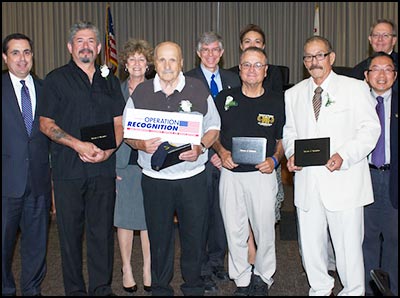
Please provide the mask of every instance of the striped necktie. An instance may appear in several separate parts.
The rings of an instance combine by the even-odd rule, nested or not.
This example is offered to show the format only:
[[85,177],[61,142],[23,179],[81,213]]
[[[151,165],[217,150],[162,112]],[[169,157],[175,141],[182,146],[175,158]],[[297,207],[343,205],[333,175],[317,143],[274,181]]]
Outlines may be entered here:
[[28,87],[26,86],[25,81],[26,80],[21,80],[20,83],[22,84],[21,93],[21,98],[22,114],[25,124],[28,135],[30,135],[31,134],[33,119],[32,105]]
[[315,117],[316,120],[318,121],[319,114],[321,106],[321,94],[323,91],[324,90],[320,87],[317,87],[314,92],[315,92],[314,96],[313,97],[313,105]]

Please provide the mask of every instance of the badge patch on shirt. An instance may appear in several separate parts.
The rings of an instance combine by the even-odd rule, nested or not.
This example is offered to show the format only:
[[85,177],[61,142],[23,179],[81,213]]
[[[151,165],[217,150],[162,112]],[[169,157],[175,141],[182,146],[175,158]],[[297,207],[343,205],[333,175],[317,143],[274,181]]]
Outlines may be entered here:
[[263,114],[259,114],[257,117],[257,121],[259,125],[264,126],[272,126],[273,122],[274,124],[275,118],[274,120],[274,115]]

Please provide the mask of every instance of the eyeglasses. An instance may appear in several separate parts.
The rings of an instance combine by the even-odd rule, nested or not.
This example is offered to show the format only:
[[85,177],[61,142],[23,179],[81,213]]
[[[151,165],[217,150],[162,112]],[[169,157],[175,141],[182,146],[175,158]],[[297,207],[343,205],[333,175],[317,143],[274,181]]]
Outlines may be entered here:
[[329,55],[332,52],[327,52],[329,53],[321,53],[314,55],[307,55],[303,56],[303,61],[308,62],[310,62],[314,59],[312,58],[316,58],[317,61],[321,61],[325,59],[325,57]]
[[202,48],[199,50],[203,53],[207,53],[208,54],[210,53],[215,54],[220,53],[221,49],[219,48],[211,48],[213,49],[206,48]]
[[374,33],[370,35],[372,39],[376,40],[380,38],[382,38],[383,40],[387,40],[391,37],[396,35],[394,34],[384,33],[382,34]]
[[252,64],[248,62],[246,62],[241,64],[241,69],[244,70],[248,70],[252,67],[256,70],[258,71],[262,69],[261,68],[265,67],[268,64],[263,64],[259,62]]
[[387,75],[391,74],[395,72],[395,70],[391,68],[371,68],[373,69],[368,69],[368,72],[370,72],[374,74],[377,74],[381,72],[382,70],[386,76]]

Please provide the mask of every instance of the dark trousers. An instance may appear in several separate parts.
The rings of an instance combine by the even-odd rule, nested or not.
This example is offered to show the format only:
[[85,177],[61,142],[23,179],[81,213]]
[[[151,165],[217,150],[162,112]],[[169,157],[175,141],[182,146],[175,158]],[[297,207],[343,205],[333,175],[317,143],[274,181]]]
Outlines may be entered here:
[[49,184],[49,193],[35,197],[31,192],[29,184],[24,194],[21,198],[16,198],[2,197],[2,295],[16,295],[16,287],[14,277],[12,273],[12,262],[18,229],[21,231],[20,251],[21,259],[21,294],[28,296],[36,295],[41,292],[41,285],[46,273],[46,257],[50,207],[51,197],[51,189]]
[[374,294],[370,285],[371,279],[370,274],[370,270],[375,269],[381,269],[389,274],[391,290],[396,296],[398,293],[398,210],[393,208],[390,200],[389,189],[390,171],[380,171],[375,169],[371,169],[371,173],[374,196],[374,203],[365,206],[364,211],[365,233],[363,245],[364,263],[365,267],[366,289],[366,294]]
[[[227,243],[224,225],[220,209],[219,192],[219,188],[220,170],[213,166],[211,162],[206,163],[207,187],[208,195],[209,220],[208,220],[206,244],[206,250],[203,258],[202,273],[203,276],[212,274],[215,267],[224,267],[225,255],[227,251]],[[211,150],[210,154],[214,154],[214,150]]]
[[204,295],[204,283],[201,277],[202,256],[204,251],[206,230],[207,214],[206,176],[204,172],[186,179],[170,180],[156,179],[143,175],[142,180],[142,186],[146,221],[150,243],[151,255],[152,285],[152,296],[172,296],[174,292],[170,284],[173,277],[174,267],[175,230],[174,215],[176,210],[179,222],[179,233],[181,248],[180,262],[183,281],[181,288],[184,295]]
[[[115,199],[115,178],[94,177],[96,178],[65,180],[55,180],[54,185],[57,220],[60,242],[63,276],[66,296],[77,295],[105,296],[111,293],[114,253],[114,238],[113,219]],[[86,230],[88,281],[89,285],[87,293],[83,275],[82,252],[83,238]]]

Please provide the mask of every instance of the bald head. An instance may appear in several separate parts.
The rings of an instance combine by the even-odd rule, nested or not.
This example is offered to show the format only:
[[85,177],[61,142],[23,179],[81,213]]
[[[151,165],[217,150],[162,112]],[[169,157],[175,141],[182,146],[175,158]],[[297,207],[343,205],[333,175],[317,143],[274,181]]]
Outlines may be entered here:
[[159,51],[163,52],[168,50],[171,51],[175,51],[177,55],[178,55],[180,60],[182,60],[182,52],[181,48],[177,43],[170,41],[166,41],[158,44],[155,49],[154,52],[155,59],[157,59],[157,58],[159,54],[158,53]]
[[161,43],[157,45],[154,51],[154,58],[155,68],[160,78],[160,80],[166,83],[170,83],[176,81],[183,67],[183,62],[182,53],[181,49],[179,45],[175,43],[170,41],[166,41]]

